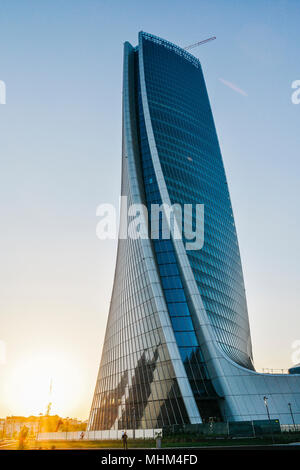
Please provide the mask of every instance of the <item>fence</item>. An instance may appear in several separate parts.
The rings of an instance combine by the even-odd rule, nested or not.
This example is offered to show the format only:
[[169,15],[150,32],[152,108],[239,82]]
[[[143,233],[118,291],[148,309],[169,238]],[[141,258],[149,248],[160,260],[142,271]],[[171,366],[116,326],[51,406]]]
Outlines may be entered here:
[[[122,434],[123,430],[104,430],[100,431],[87,431],[83,432],[83,440],[110,440],[121,439]],[[36,439],[40,441],[45,440],[81,440],[82,431],[78,431],[76,432],[61,432],[39,433]],[[154,439],[157,435],[162,434],[162,429],[138,429],[134,430],[126,430],[128,438],[143,439]]]
[[232,422],[220,422],[196,424],[190,424],[181,426],[179,425],[175,425],[163,428],[163,437],[171,437],[172,435],[189,434],[207,436],[249,437],[254,437],[269,434],[281,433],[281,429],[279,420],[258,420],[254,421]]
[[[217,436],[240,437],[254,437],[283,432],[300,432],[300,425],[280,425],[279,420],[255,420],[257,421],[235,422],[222,422],[195,424],[179,425],[168,426],[161,429],[146,429],[126,430],[128,438],[143,439],[154,439],[159,435],[166,437],[171,437],[175,435],[193,435],[217,437]],[[101,431],[88,431],[84,432],[83,440],[112,440],[121,439],[123,430],[103,430]],[[82,430],[75,432],[65,432],[39,433],[37,437],[38,441],[47,440],[82,440]]]
[[300,425],[298,424],[299,425],[295,424],[297,425],[281,425],[281,431],[284,432],[300,432]]
[[267,368],[263,368],[262,371],[262,373],[267,374],[276,374],[274,375],[283,374],[289,374],[289,370],[287,369],[279,369]]

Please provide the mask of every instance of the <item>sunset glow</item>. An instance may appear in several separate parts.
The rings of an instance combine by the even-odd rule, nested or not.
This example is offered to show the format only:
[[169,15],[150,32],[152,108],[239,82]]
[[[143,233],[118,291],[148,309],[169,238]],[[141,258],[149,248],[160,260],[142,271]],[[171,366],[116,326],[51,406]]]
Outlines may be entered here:
[[[83,389],[80,374],[72,358],[54,351],[55,352],[42,352],[33,356],[26,356],[18,361],[12,369],[5,387],[4,393],[8,408],[16,415],[20,414],[27,416],[46,412],[47,406],[50,401],[52,402],[51,410],[51,414],[62,413],[72,415],[72,408],[78,405],[78,397]],[[52,391],[50,394],[50,384],[52,380]]]

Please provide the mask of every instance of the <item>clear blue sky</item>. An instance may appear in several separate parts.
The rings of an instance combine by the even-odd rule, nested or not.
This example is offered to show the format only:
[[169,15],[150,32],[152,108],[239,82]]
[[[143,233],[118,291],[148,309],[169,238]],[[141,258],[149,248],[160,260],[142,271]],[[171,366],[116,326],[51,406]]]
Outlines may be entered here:
[[[298,0],[254,0],[247,2],[228,0],[157,0],[147,1],[125,0],[68,0],[60,1],[2,0],[0,6],[0,77],[7,85],[7,105],[0,105],[0,195],[1,217],[0,312],[0,340],[6,343],[6,361],[0,365],[0,415],[44,412],[48,398],[48,384],[53,376],[53,411],[70,416],[87,417],[95,383],[109,304],[114,268],[116,243],[97,240],[95,232],[97,222],[96,207],[102,202],[117,203],[120,190],[121,128],[122,43],[127,40],[136,45],[138,30],[148,31],[183,46],[216,34],[217,40],[192,51],[202,62],[229,183],[241,250],[254,348],[256,367],[289,367],[291,363],[292,342],[300,338],[299,306],[300,257],[298,245],[300,236],[299,198],[300,106],[291,103],[291,83],[300,77],[299,52],[300,4]],[[239,93],[226,85],[221,79],[244,91]]]

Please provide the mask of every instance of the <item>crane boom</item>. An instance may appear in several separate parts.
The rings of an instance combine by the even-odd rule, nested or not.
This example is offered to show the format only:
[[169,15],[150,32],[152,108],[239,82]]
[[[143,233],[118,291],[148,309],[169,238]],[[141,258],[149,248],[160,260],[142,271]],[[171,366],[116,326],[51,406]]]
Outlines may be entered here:
[[52,404],[51,400],[52,390],[53,381],[51,377],[49,391],[49,402],[47,406],[46,415],[47,416],[51,415],[50,414]]
[[188,50],[189,50],[199,46],[208,42],[216,39],[216,37],[214,36],[209,38],[208,38],[204,40],[198,42],[187,46],[183,49]]

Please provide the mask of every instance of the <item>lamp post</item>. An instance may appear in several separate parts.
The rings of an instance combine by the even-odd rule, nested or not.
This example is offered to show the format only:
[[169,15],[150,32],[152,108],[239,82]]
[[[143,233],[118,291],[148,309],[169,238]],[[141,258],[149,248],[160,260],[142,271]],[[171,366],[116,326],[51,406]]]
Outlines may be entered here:
[[41,430],[41,421],[42,413],[39,413],[38,427],[36,437],[36,446],[37,448],[38,437],[39,439],[39,434]]
[[136,421],[135,407],[133,405],[132,409],[133,421],[133,439],[135,439],[135,435]]
[[268,399],[265,395],[264,397],[264,401],[266,408],[269,421],[270,421],[270,415],[268,405],[267,399],[268,401]]
[[291,415],[294,428],[294,431],[296,431],[296,427],[293,414],[292,409],[291,403],[288,403],[289,409],[290,409],[290,413]]
[[271,428],[272,443],[274,444],[274,439],[272,425],[269,411],[268,402],[268,397],[264,396],[264,402],[266,407],[267,413]]
[[66,420],[66,439],[67,441],[68,427],[68,423],[69,417],[67,417]]

